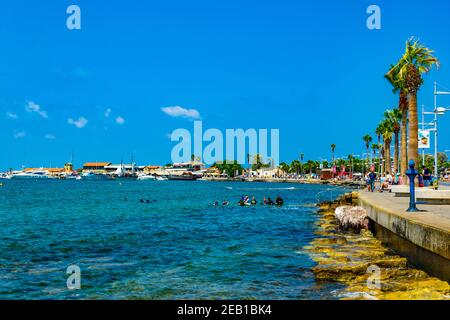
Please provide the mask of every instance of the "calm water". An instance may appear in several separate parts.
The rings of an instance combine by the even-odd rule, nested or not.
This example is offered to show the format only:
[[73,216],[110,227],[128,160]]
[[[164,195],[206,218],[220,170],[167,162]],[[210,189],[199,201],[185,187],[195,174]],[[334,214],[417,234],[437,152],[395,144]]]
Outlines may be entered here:
[[[314,236],[316,216],[314,204],[318,193],[330,187],[312,185],[255,183],[236,183],[167,181],[129,182],[107,181],[27,181],[9,180],[0,190],[0,299],[191,299],[195,298],[228,299],[310,299],[331,298],[336,285],[328,283],[316,283],[310,269],[314,264],[302,249]],[[242,194],[254,195],[259,200],[266,195],[275,198],[279,193],[285,200],[285,207],[239,207],[236,203]],[[81,290],[67,290],[67,266],[76,264],[81,268]],[[213,207],[212,202],[225,200],[232,202],[228,207]],[[336,188],[333,197],[346,190]],[[139,199],[148,199],[151,203],[141,203]]]

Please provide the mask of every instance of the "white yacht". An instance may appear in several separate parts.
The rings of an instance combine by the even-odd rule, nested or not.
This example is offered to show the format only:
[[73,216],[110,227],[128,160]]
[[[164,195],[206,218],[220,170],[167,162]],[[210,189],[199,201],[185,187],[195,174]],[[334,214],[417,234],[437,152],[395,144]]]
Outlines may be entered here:
[[96,173],[91,171],[89,172],[83,173],[81,177],[84,180],[112,180],[112,177],[106,174],[102,173]]
[[32,171],[24,171],[14,172],[10,175],[10,179],[56,179],[56,177],[50,176],[47,171],[34,170]]
[[156,180],[158,179],[155,176],[146,174],[142,174],[138,176],[137,180],[143,181]]
[[11,179],[11,175],[7,173],[0,173],[0,179]]

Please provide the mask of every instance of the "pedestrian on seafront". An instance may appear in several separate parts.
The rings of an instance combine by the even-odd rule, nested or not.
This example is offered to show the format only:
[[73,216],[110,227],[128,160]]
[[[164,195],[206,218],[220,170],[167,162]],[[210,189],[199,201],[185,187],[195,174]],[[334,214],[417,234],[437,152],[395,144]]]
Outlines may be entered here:
[[370,192],[374,192],[375,188],[375,182],[377,177],[377,173],[376,175],[374,168],[372,168],[368,176],[369,178],[369,190]]

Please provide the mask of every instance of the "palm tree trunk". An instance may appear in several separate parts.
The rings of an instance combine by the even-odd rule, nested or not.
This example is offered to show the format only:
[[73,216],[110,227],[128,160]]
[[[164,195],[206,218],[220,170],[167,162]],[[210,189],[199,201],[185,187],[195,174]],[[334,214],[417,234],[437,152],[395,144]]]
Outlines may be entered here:
[[408,155],[409,161],[413,160],[418,169],[418,124],[417,101],[417,93],[414,92],[410,94],[408,107],[409,109],[409,136]]
[[397,173],[398,171],[399,152],[399,133],[397,130],[395,133],[394,151],[394,173]]
[[401,130],[401,154],[400,165],[401,169],[400,171],[403,178],[402,181],[403,179],[404,184],[406,184],[406,175],[408,158],[407,157],[407,109],[403,107],[402,111]]
[[390,149],[391,141],[389,140],[385,142],[385,168],[384,172],[391,172],[391,162]]

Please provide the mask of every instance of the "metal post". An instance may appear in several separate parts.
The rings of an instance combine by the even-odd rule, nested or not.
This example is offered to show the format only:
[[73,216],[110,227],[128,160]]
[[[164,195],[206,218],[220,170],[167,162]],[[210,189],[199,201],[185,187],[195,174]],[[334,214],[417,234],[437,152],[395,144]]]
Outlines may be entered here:
[[[424,105],[422,105],[422,130],[425,130],[425,114]],[[425,163],[425,148],[422,148],[422,164],[424,167]]]
[[437,119],[437,83],[435,80],[434,85],[434,115],[435,133],[435,144],[434,163],[434,174],[436,179],[439,179],[438,172],[438,158],[437,160],[438,152],[438,138]]
[[415,212],[419,211],[416,206],[415,193],[415,178],[418,174],[417,170],[415,170],[415,164],[414,160],[410,160],[409,163],[409,170],[407,170],[406,175],[409,177],[410,181],[410,198],[409,207],[407,211],[408,212]]

